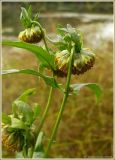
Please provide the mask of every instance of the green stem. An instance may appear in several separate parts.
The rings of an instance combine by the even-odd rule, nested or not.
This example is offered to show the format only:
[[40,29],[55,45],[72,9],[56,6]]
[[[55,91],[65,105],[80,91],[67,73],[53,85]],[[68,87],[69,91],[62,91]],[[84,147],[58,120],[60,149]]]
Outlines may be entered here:
[[51,86],[48,99],[46,107],[42,117],[41,121],[39,125],[39,127],[37,131],[37,133],[39,133],[43,125],[46,118],[47,114],[49,110],[52,97],[53,88]]
[[[42,129],[44,123],[48,112],[50,107],[51,99],[52,99],[53,87],[51,87],[50,90],[48,100],[46,105],[45,110],[44,112],[41,120],[37,131],[37,138],[39,134],[41,129]],[[43,39],[46,49],[50,55],[49,51],[49,47],[48,49],[47,43],[45,38],[45,34],[43,29],[42,28],[42,27],[39,22],[33,21],[33,23],[37,24],[40,28],[41,31],[43,35]],[[33,156],[34,151],[35,149],[35,145],[34,147],[33,152],[31,156],[32,158]]]
[[49,48],[48,48],[46,40],[44,31],[40,23],[36,21],[31,22],[39,26],[40,29],[43,35],[43,39],[46,49],[48,52],[49,54]]
[[66,83],[65,92],[61,106],[59,111],[58,116],[57,118],[51,134],[51,137],[49,141],[48,146],[45,153],[45,157],[47,157],[47,156],[52,144],[58,130],[59,124],[64,110],[65,106],[69,93],[69,89],[71,77],[71,73],[73,60],[74,47],[73,47],[71,52],[69,65],[68,69],[67,82]]

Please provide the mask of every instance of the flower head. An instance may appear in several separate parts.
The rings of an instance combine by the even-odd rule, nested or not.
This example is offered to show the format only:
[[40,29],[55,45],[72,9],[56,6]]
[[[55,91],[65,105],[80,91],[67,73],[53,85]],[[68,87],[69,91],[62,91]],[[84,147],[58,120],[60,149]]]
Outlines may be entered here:
[[[90,49],[86,48],[82,48],[80,52],[81,53],[74,53],[74,57],[72,69],[72,74],[75,74],[73,75],[78,74],[76,75],[82,74],[93,67],[93,66],[95,59],[95,55]],[[57,70],[55,72],[58,76],[62,77],[67,76],[68,67],[70,56],[70,54],[68,50],[64,50],[60,52],[58,52],[56,53],[55,62],[57,66]]]
[[33,27],[29,28],[28,28],[23,31],[19,33],[19,39],[22,41],[29,43],[36,43],[40,42],[42,38],[42,34],[40,28],[36,26]]
[[15,130],[11,132],[10,130],[9,132],[9,127],[8,126],[4,126],[2,129],[2,143],[3,145],[6,149],[7,150],[11,152],[20,151],[22,150],[24,143],[24,137],[22,133],[18,130],[17,131]]

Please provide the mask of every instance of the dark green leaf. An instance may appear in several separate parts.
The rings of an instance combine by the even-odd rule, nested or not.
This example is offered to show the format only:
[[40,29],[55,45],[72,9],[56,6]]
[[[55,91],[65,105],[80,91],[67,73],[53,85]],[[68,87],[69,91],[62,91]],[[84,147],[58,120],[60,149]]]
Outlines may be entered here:
[[53,87],[54,88],[59,88],[58,84],[53,77],[47,76],[45,76],[38,72],[34,70],[28,69],[16,70],[18,69],[12,69],[10,70],[4,70],[2,74],[4,75],[9,74],[17,74],[15,73],[19,74],[18,73],[30,74],[35,76],[39,76],[43,78],[46,83],[47,84]]
[[46,53],[48,52],[41,47],[36,45],[23,42],[20,42],[16,41],[18,42],[8,41],[3,41],[3,45],[12,46],[25,49],[32,52],[32,53],[36,55],[36,56],[43,64],[49,68],[51,68],[53,71],[55,67],[54,59],[54,55],[52,54]]
[[79,92],[82,88],[87,87],[91,89],[95,94],[98,101],[100,98],[102,93],[102,89],[101,88],[98,84],[94,83],[84,83],[82,84],[74,84],[69,87],[72,89],[73,93],[78,93],[78,90]]
[[5,124],[11,124],[11,116],[10,118],[7,114],[3,113],[2,114],[2,122]]

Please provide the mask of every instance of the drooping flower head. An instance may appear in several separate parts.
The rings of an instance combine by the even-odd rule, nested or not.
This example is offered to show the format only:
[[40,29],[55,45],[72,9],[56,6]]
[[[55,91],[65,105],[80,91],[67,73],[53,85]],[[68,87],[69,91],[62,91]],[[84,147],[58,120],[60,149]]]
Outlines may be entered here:
[[35,23],[38,17],[37,16],[33,18],[32,19],[32,14],[31,5],[28,9],[27,11],[25,8],[22,7],[22,9],[21,7],[22,11],[20,17],[20,19],[22,23],[25,28],[25,30],[20,32],[18,38],[22,41],[29,43],[37,43],[41,41],[43,37],[43,34],[39,26]]
[[69,60],[70,60],[71,50],[71,49],[73,46],[74,43],[74,54],[72,70],[72,74],[78,74],[76,75],[82,74],[93,67],[93,65],[95,61],[95,55],[92,51],[91,49],[87,48],[83,48],[83,42],[81,33],[77,29],[73,28],[69,25],[67,25],[67,28],[60,28],[58,29],[60,34],[61,35],[59,40],[56,44],[60,51],[55,54],[55,61],[57,68],[55,72],[56,75],[62,77],[67,76]]

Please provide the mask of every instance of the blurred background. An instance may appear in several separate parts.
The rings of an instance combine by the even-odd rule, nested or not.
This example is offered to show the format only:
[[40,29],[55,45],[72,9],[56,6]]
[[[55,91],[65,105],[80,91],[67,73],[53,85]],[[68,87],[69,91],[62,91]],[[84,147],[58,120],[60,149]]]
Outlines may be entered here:
[[[93,93],[87,89],[81,90],[78,96],[71,96],[68,100],[58,132],[56,143],[53,146],[50,153],[50,157],[67,158],[81,158],[85,157],[100,158],[110,158],[113,154],[113,115],[113,36],[114,32],[113,25],[113,2],[39,2],[31,3],[34,13],[39,12],[40,14],[39,20],[51,38],[55,38],[56,34],[56,25],[61,24],[64,26],[69,23],[74,27],[76,27],[82,31],[84,38],[84,47],[88,47],[93,49],[96,55],[96,62],[93,68],[89,71],[82,75],[72,77],[72,83],[81,82],[92,82],[100,84],[103,90],[103,95],[101,101],[97,104]],[[42,80],[39,80],[33,76],[20,74],[21,75],[13,75],[3,76],[3,89],[2,94],[3,98],[3,112],[11,113],[11,104],[25,89],[36,87],[37,89],[37,94],[33,97],[31,97],[31,102],[38,102],[42,106],[41,109],[43,111],[48,98],[49,88]],[[30,3],[2,2],[2,25],[3,39],[18,40],[18,35],[23,29],[19,19],[21,9],[20,8],[21,6],[26,7]],[[37,62],[33,54],[30,53],[25,50],[12,47],[3,46],[2,57],[2,61],[3,69],[13,69],[32,68],[37,69]],[[58,91],[54,89],[54,96],[48,116],[43,128],[45,132],[47,141],[49,137],[51,129],[55,121],[60,104],[62,100],[62,94]],[[14,155],[3,151],[4,157],[13,157]],[[65,83],[65,80],[60,78],[59,81]]]

